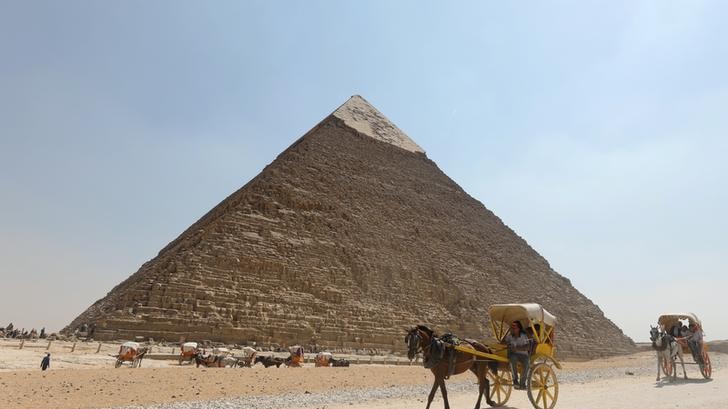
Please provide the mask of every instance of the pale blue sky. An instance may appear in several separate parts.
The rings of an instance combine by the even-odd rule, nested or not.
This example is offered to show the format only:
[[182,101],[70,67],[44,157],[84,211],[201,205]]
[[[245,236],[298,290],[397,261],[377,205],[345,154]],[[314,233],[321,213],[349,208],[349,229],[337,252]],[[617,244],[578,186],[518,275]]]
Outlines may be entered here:
[[728,326],[718,303],[728,285],[728,195],[726,188],[728,137],[728,2],[613,1],[531,2],[303,2],[78,1],[50,2],[0,0],[0,274],[4,296],[0,297],[0,323],[60,329],[156,253],[213,206],[251,179],[284,149],[354,93],[363,95],[420,145],[441,169],[518,233],[635,340],[644,340],[660,311],[689,310],[703,318],[708,339],[728,338]]

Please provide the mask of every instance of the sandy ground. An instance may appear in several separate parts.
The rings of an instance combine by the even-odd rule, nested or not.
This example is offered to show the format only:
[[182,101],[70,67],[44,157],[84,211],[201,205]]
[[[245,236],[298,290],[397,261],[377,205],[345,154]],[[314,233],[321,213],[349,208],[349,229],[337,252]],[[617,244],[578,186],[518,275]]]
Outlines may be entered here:
[[[346,390],[390,389],[395,391],[394,397],[356,402],[335,403],[313,406],[301,406],[294,397],[280,407],[324,407],[328,409],[399,408],[425,408],[426,391],[433,380],[430,372],[418,366],[360,365],[347,368],[315,368],[309,364],[303,368],[220,368],[198,369],[193,366],[179,366],[173,361],[144,360],[143,369],[113,368],[113,358],[105,355],[116,347],[111,346],[97,354],[97,345],[84,345],[71,353],[68,345],[59,345],[52,349],[52,369],[42,373],[37,367],[44,352],[45,345],[18,350],[16,345],[0,343],[0,385],[4,394],[1,406],[22,409],[44,409],[95,408],[132,405],[146,406],[152,404],[253,396],[260,398],[284,394],[334,394]],[[714,364],[713,379],[704,380],[694,365],[687,366],[688,380],[655,382],[655,357],[650,351],[637,354],[585,362],[566,362],[558,374],[560,386],[557,408],[629,408],[654,407],[715,409],[728,407],[728,355],[717,353],[710,355]],[[452,378],[453,386],[449,396],[452,408],[472,408],[476,400],[475,378],[469,373]],[[514,391],[505,407],[532,408],[524,391]],[[438,393],[432,408],[442,408],[442,400]],[[396,393],[412,386],[415,393]]]

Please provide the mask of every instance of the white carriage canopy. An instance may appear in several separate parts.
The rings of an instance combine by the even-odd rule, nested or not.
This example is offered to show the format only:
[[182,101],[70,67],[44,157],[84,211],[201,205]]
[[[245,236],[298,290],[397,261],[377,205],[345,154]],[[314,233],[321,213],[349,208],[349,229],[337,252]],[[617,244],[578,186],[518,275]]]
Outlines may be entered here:
[[524,303],[520,304],[500,304],[492,305],[489,309],[489,313],[491,320],[491,326],[494,335],[499,341],[503,340],[509,331],[511,322],[515,321],[519,321],[524,329],[529,329],[536,341],[540,343],[552,340],[553,336],[553,330],[557,323],[557,318],[537,303]]
[[698,317],[693,313],[673,313],[671,314],[665,314],[661,315],[658,319],[658,323],[662,328],[662,329],[667,331],[673,326],[677,324],[682,320],[687,320],[691,326],[695,323],[702,330],[702,324]]
[[182,344],[182,351],[193,351],[197,349],[198,347],[198,343],[196,342],[186,342]]
[[256,355],[257,351],[253,348],[248,346],[246,346],[242,348],[243,356],[247,358]]
[[131,350],[136,351],[140,348],[140,344],[136,342],[129,341],[123,343],[120,348],[120,352],[122,353],[126,353]]

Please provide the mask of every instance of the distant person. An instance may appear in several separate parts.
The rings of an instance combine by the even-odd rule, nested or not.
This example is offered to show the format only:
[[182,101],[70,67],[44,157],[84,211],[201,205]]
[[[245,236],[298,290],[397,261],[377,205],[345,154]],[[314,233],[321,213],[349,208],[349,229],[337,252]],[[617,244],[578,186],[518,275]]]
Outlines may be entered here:
[[42,371],[44,371],[50,367],[50,353],[47,353],[45,357],[42,359],[40,367],[41,367]]
[[[512,321],[510,328],[510,333],[503,339],[508,348],[508,356],[512,371],[512,376],[514,388],[519,389],[525,389],[526,385],[526,379],[528,375],[530,359],[529,353],[530,347],[530,341],[523,329],[522,324],[518,321]],[[519,377],[517,365],[520,361],[523,372],[519,381]]]
[[39,337],[42,339],[44,339],[46,337],[45,328],[44,326],[40,331],[40,333]]

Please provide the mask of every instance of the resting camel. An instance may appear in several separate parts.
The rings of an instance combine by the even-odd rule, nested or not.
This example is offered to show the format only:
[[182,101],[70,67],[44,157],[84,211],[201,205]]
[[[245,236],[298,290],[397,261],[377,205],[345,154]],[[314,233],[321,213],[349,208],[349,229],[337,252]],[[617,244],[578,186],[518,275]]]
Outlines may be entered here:
[[332,367],[348,367],[350,366],[350,362],[348,360],[344,359],[339,359],[331,358],[330,362]]
[[278,368],[285,362],[285,359],[272,356],[256,356],[255,359],[254,364],[261,363],[263,364],[265,368],[267,368],[274,365]]

